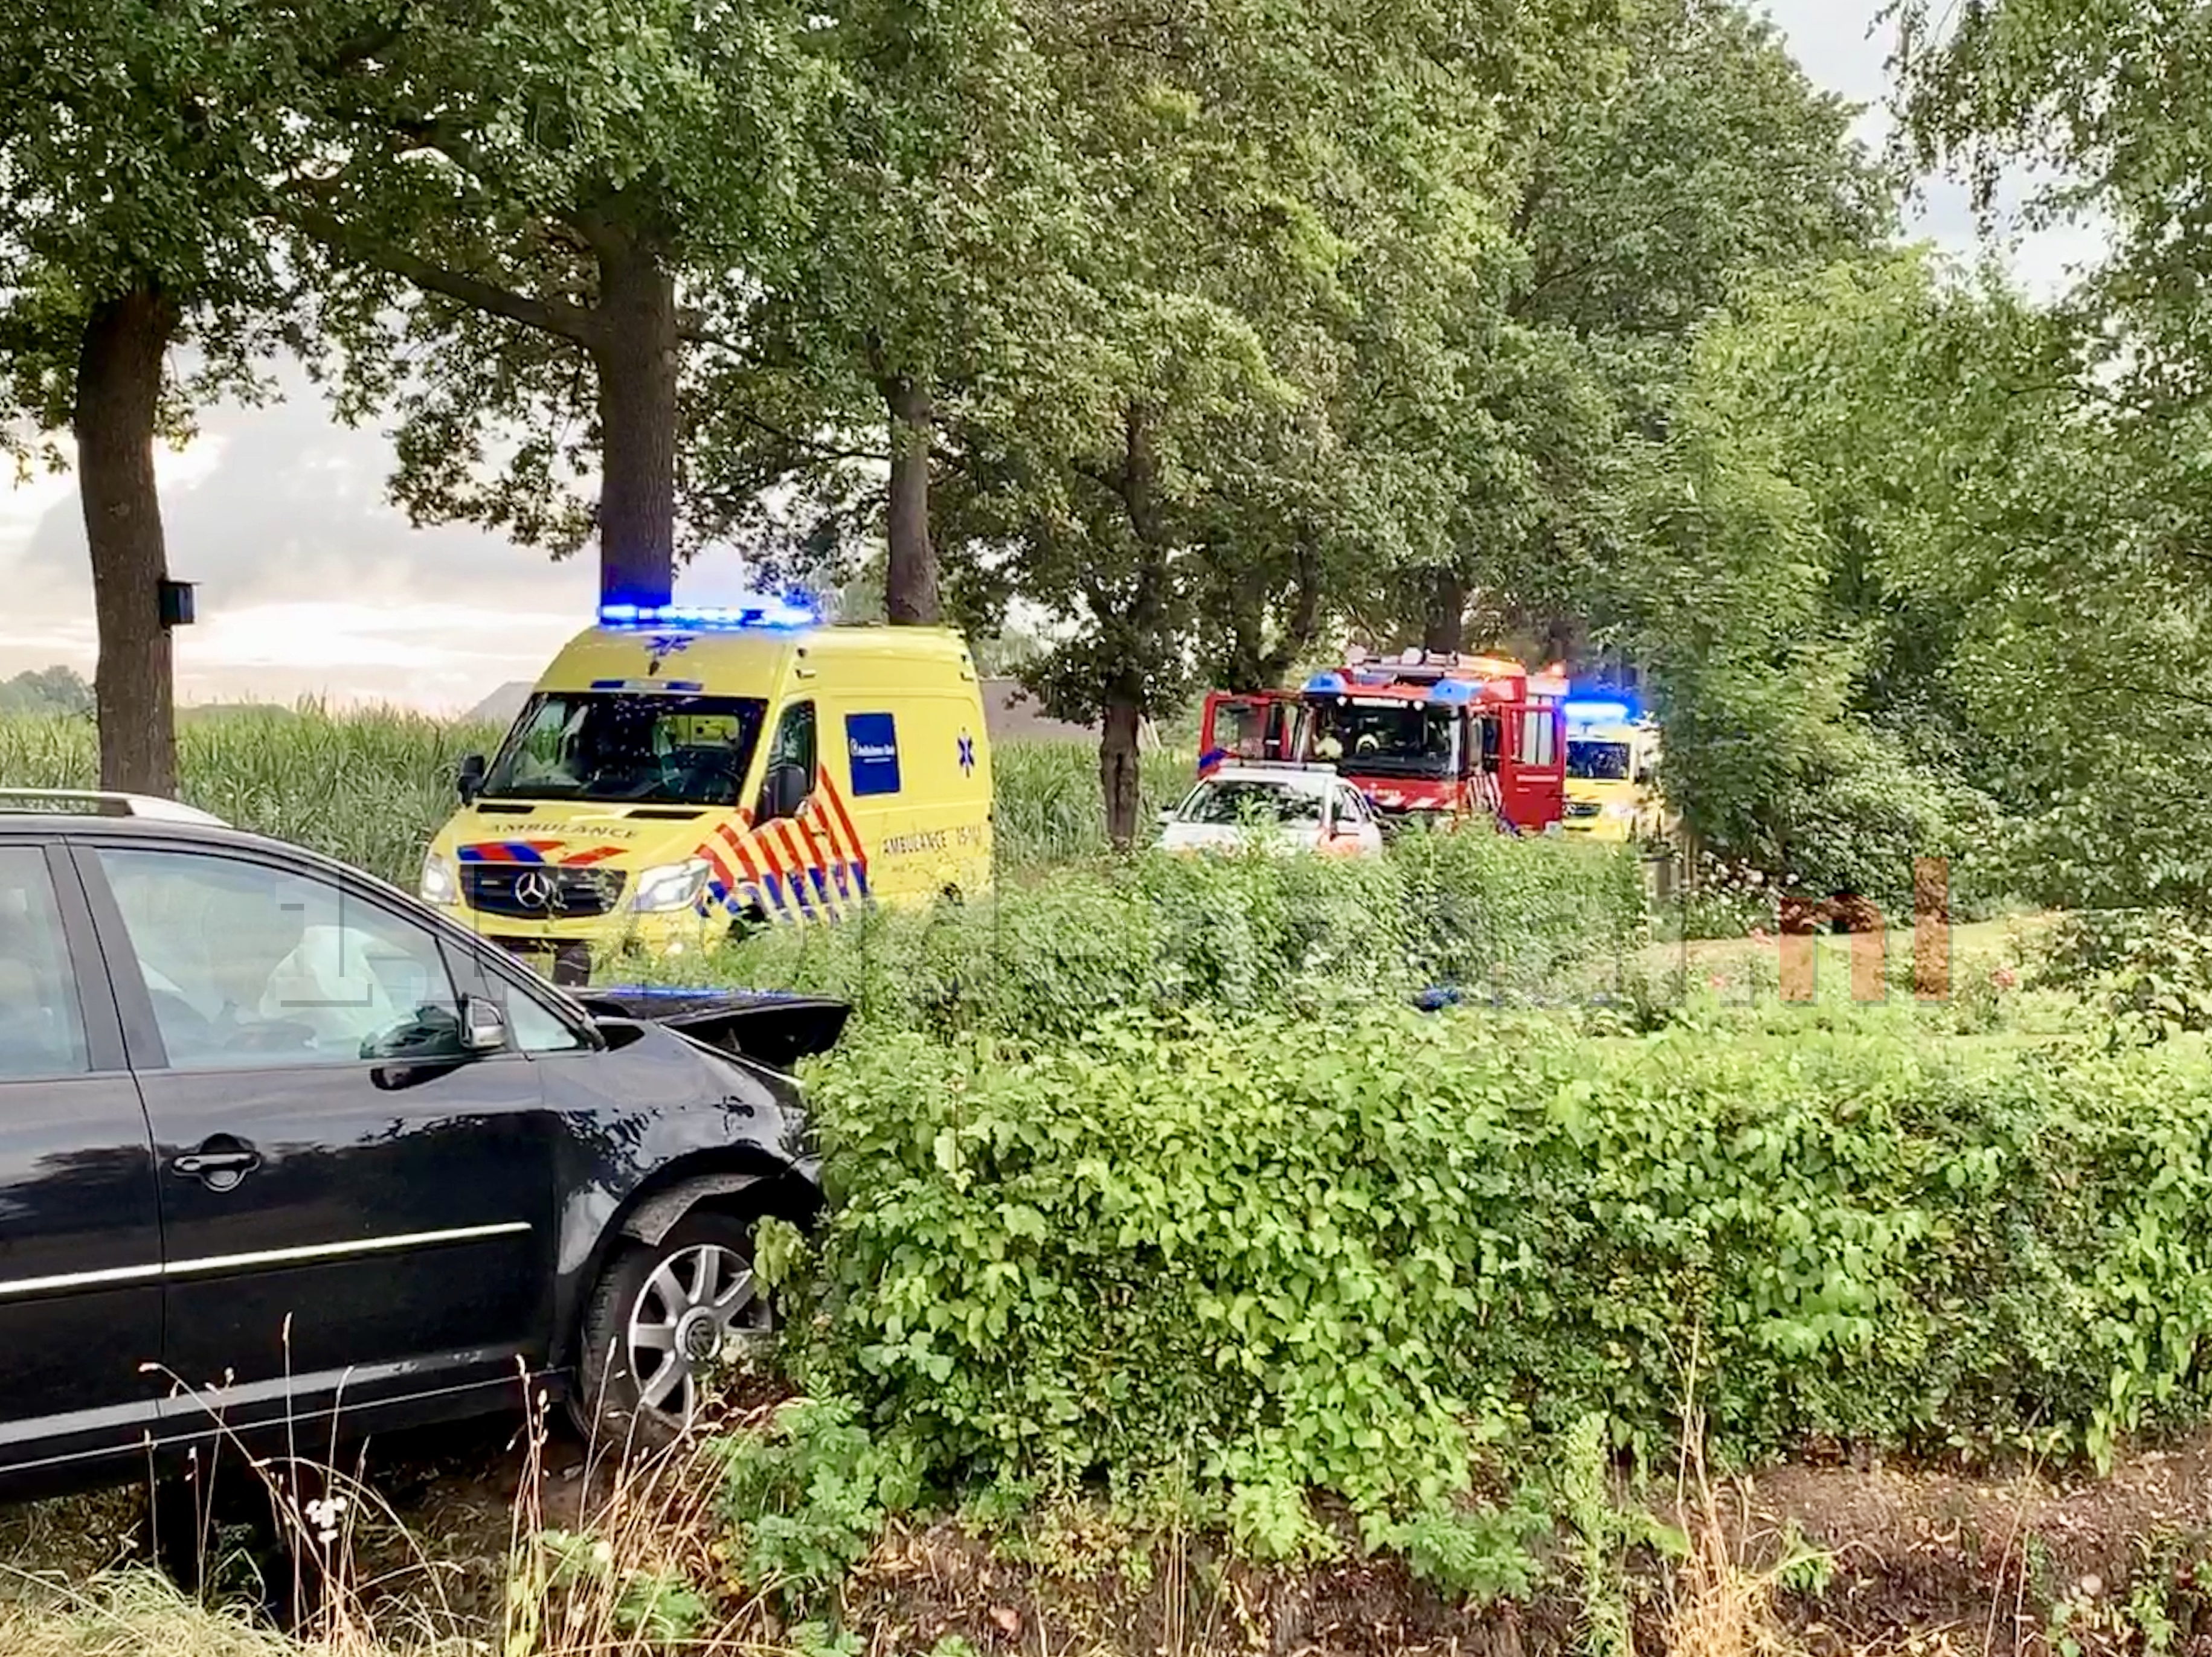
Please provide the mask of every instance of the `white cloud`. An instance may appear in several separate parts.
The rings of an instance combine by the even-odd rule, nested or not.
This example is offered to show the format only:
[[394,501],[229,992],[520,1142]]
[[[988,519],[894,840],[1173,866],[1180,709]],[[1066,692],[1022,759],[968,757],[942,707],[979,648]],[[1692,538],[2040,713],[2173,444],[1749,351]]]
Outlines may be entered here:
[[[2018,281],[2039,296],[2052,297],[2070,286],[2100,254],[2106,237],[2095,222],[2031,231],[2023,223],[2022,205],[2049,177],[2022,168],[2004,179],[1988,228],[1978,223],[1966,185],[1950,177],[1924,179],[1908,207],[1908,229],[1968,259],[1990,250],[2001,254]],[[1877,149],[1887,143],[1893,128],[1888,64],[1895,29],[1880,20],[1885,0],[1765,0],[1763,6],[1814,82],[1865,108],[1857,124],[1858,136]]]

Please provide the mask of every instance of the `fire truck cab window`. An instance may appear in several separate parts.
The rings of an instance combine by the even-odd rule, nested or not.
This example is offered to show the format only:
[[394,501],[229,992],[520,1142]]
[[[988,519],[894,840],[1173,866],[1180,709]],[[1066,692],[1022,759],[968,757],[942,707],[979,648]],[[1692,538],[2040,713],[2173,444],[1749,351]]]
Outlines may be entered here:
[[1215,745],[1236,757],[1255,760],[1267,757],[1265,746],[1267,711],[1264,706],[1248,703],[1226,703],[1220,706],[1216,713]]
[[1480,768],[1483,772],[1495,774],[1499,768],[1501,742],[1501,716],[1494,713],[1486,713],[1478,716],[1480,735],[1481,750]]
[[1325,703],[1318,713],[1315,752],[1333,758],[1340,750],[1343,762],[1356,772],[1409,775],[1439,776],[1453,774],[1458,754],[1456,711],[1409,702],[1355,701]]
[[1522,713],[1519,758],[1522,763],[1531,766],[1550,766],[1557,756],[1554,743],[1554,716],[1549,709],[1530,709]]

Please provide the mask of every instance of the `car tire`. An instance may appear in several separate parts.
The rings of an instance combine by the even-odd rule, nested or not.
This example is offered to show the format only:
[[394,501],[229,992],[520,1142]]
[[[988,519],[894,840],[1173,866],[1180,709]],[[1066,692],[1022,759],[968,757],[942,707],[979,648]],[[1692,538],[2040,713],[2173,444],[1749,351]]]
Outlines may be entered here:
[[715,1371],[763,1351],[774,1333],[773,1308],[752,1274],[752,1223],[726,1213],[696,1211],[683,1218],[654,1245],[629,1242],[607,1263],[587,1305],[582,1327],[581,1392],[573,1412],[588,1441],[630,1448],[660,1448],[678,1441],[693,1425]]

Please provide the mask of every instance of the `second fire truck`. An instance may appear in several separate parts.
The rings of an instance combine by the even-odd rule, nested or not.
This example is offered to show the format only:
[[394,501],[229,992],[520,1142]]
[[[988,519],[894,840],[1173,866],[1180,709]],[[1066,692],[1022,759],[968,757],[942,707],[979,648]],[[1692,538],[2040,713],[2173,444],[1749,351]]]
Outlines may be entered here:
[[1200,750],[1201,775],[1225,761],[1328,762],[1357,786],[1387,821],[1440,822],[1487,817],[1521,833],[1559,832],[1565,804],[1566,681],[1557,671],[1534,674],[1510,658],[1407,651],[1395,656],[1371,656],[1355,646],[1342,667],[1316,675],[1300,690],[1212,694],[1206,698]]

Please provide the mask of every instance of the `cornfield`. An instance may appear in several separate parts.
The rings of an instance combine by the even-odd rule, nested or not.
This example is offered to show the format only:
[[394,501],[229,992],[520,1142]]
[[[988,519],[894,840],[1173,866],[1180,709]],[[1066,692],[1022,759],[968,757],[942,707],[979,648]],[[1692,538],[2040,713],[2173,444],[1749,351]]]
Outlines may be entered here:
[[[453,775],[460,755],[490,750],[501,733],[491,728],[388,709],[337,714],[309,704],[292,711],[252,709],[188,716],[180,728],[181,792],[186,801],[239,826],[307,846],[411,889],[426,844],[455,805]],[[1099,857],[1107,847],[1095,750],[1079,744],[1012,744],[996,750],[998,847],[1006,871]],[[97,784],[96,735],[88,719],[29,716],[0,718],[0,786],[83,788]],[[1173,802],[1191,780],[1189,756],[1157,752],[1146,756],[1144,780],[1147,811]]]

